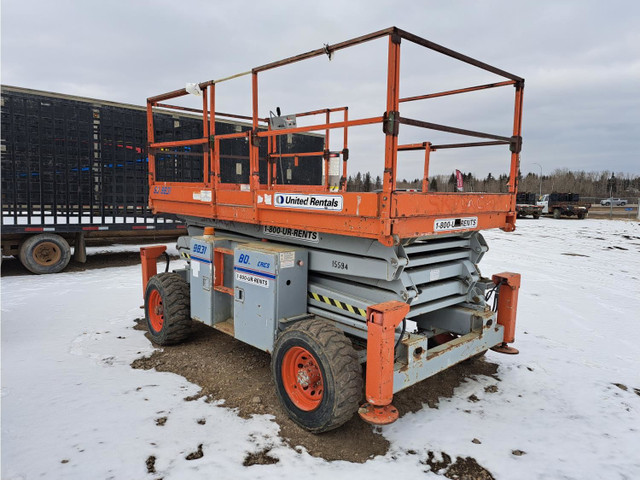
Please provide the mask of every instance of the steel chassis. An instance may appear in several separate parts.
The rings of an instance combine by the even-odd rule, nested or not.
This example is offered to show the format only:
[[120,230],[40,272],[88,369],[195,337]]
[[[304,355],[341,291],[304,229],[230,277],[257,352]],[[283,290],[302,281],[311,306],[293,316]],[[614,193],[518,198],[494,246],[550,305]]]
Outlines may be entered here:
[[[306,246],[309,254],[308,313],[332,321],[360,346],[360,360],[367,363],[366,403],[359,413],[371,423],[388,423],[398,417],[391,403],[393,393],[486,350],[513,341],[519,274],[501,273],[490,280],[481,276],[477,264],[488,248],[479,230],[493,228],[515,230],[517,178],[519,163],[524,79],[441,46],[400,29],[393,27],[255,68],[231,77],[199,83],[202,94],[202,111],[163,103],[188,94],[184,88],[147,99],[149,154],[149,203],[154,212],[173,213],[187,221],[190,237],[202,235],[205,228],[215,228],[216,235],[232,246],[257,239]],[[386,111],[379,117],[349,119],[347,107],[323,109],[300,113],[296,116],[322,115],[326,121],[310,126],[272,130],[267,119],[258,115],[258,77],[265,71],[384,37],[388,38]],[[399,104],[510,85],[515,87],[512,135],[502,136],[402,117]],[[508,194],[430,192],[428,182],[430,153],[444,149],[508,145],[511,154]],[[403,39],[508,79],[506,81],[404,98],[399,95],[400,50]],[[385,136],[383,185],[380,192],[347,192],[346,187],[349,128],[380,123]],[[278,184],[274,161],[279,136],[316,131],[325,134],[325,149],[321,152],[302,152],[290,156],[323,156],[327,175],[322,185],[308,186]],[[179,150],[192,145],[203,145],[203,183],[158,182],[156,178],[155,153]],[[185,110],[202,114],[203,137],[173,142],[154,142],[153,110],[157,108]],[[249,184],[232,184],[220,182],[220,141],[245,137],[249,145],[250,173]],[[247,116],[215,112],[216,84],[245,75],[252,75],[252,114]],[[422,149],[425,153],[421,192],[398,191],[396,187],[397,152]],[[476,142],[443,144],[398,144],[399,125],[408,125],[484,139]],[[277,206],[274,195],[289,193],[303,195],[320,194],[342,199],[341,210],[304,210]],[[250,121],[252,129],[246,132],[216,135],[215,117],[226,117]],[[317,242],[268,235],[268,226],[289,228],[317,234]],[[330,156],[342,156],[341,182],[338,188],[330,188],[328,176]],[[154,260],[161,250],[143,251],[144,285],[155,272]],[[343,131],[343,150],[329,152],[329,136],[335,128]],[[403,335],[398,326],[406,319],[416,322],[417,331]],[[485,299],[485,291],[491,287],[500,294],[493,309]],[[268,182],[260,184],[259,162],[268,162]],[[233,334],[226,321],[212,319],[204,322]],[[177,244],[185,257],[189,257],[188,239]],[[477,220],[472,226],[460,224],[460,219],[471,216]],[[433,347],[433,339],[449,334],[448,341]],[[454,220],[447,229],[437,225],[442,218]],[[266,141],[268,154],[260,157],[260,141]],[[233,295],[232,288],[219,285],[220,291]],[[343,118],[333,122],[331,115],[338,113]],[[282,319],[279,331],[292,319]],[[215,261],[219,268],[227,268],[224,263]],[[348,273],[340,267],[346,264],[350,266]]]

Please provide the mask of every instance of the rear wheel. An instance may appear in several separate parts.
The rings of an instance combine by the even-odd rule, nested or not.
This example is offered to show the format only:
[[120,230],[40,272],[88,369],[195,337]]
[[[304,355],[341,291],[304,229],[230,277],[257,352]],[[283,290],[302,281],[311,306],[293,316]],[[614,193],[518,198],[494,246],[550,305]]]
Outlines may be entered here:
[[561,217],[561,210],[559,208],[555,208],[553,211],[553,215],[554,219],[560,219]]
[[190,297],[189,286],[178,273],[162,273],[151,278],[148,283],[145,294],[145,316],[148,330],[151,337],[154,342],[161,345],[167,345],[179,343],[187,338],[190,332],[192,321],[190,315]]
[[20,247],[19,254],[19,258],[22,264],[30,271],[37,274],[44,274],[57,273],[63,270],[69,263],[71,256],[70,246],[66,240],[60,236],[55,234],[39,234],[30,237],[25,240]]
[[583,213],[578,213],[577,216],[578,219],[583,219],[585,218],[585,214]]
[[533,218],[535,219],[539,219],[540,217],[540,213],[538,212],[534,213],[533,214]]
[[339,329],[325,320],[315,319],[299,322],[282,332],[276,342],[272,358],[272,370],[278,398],[290,418],[300,426],[314,433],[318,433],[337,428],[349,420],[358,409],[362,395],[363,385],[362,372],[357,355],[351,343]]

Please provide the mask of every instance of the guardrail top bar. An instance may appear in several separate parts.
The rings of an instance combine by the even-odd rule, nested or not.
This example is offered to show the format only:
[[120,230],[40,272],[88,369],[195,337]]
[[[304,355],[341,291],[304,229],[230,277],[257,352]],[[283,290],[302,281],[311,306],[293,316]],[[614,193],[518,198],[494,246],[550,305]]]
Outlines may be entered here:
[[[520,83],[525,83],[523,78],[443,46],[393,26],[385,29],[338,43],[297,55],[256,67],[251,70],[219,80],[211,80],[200,83],[199,87],[203,89],[215,83],[251,73],[257,73],[318,56],[329,54],[342,49],[390,35],[395,35],[422,46],[479,68]],[[189,93],[183,88],[148,98],[148,102],[154,103],[185,95]]]
[[523,78],[500,69],[445,47],[400,29],[393,27],[398,35],[403,38],[417,44],[464,62],[493,73],[518,82],[524,82]]

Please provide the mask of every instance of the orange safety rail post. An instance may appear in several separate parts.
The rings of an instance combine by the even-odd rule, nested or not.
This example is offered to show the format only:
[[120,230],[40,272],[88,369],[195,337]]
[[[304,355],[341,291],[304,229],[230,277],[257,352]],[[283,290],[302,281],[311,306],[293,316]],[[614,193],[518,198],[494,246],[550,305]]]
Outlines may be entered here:
[[347,191],[347,163],[349,155],[348,142],[348,107],[344,107],[344,121],[345,125],[343,131],[343,148],[342,152],[343,164],[343,169],[342,173],[340,191],[345,192]]
[[216,194],[217,188],[217,170],[215,166],[215,161],[216,151],[214,145],[216,144],[212,140],[215,136],[216,128],[215,124],[216,120],[215,101],[216,87],[215,82],[208,87],[209,93],[209,127],[208,131],[209,141],[208,148],[209,152],[208,157],[208,167],[205,171],[206,186],[211,187],[212,192],[211,211],[212,218],[216,216],[217,211],[216,207],[217,203],[217,198]]
[[431,142],[425,142],[425,153],[424,164],[423,175],[422,188],[422,192],[428,192],[429,188],[429,181],[428,177],[429,173],[429,168],[431,148]]
[[167,247],[163,245],[163,246],[140,247],[140,252],[142,272],[143,282],[142,281],[143,298],[145,294],[148,282],[151,278],[157,274],[157,259],[165,252]]
[[[330,159],[329,155],[330,147],[330,132],[331,130],[327,128],[325,131],[325,150],[324,154],[325,174],[325,179],[324,186],[327,191],[329,190],[329,171]],[[326,109],[325,121],[327,125],[331,123],[330,114],[331,113],[329,109]]]
[[367,307],[367,356],[365,397],[367,401],[359,410],[359,415],[369,423],[380,425],[394,422],[398,417],[398,412],[391,403],[393,396],[394,353],[395,330],[411,309],[408,304],[398,301],[390,301]]

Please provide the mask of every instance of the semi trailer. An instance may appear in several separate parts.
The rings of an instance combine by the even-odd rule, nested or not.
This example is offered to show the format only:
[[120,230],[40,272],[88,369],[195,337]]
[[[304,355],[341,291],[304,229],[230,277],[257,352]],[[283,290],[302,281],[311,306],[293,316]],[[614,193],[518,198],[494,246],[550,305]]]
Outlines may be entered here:
[[[2,255],[15,255],[30,272],[40,274],[61,272],[69,263],[73,245],[75,261],[86,262],[86,244],[111,241],[156,240],[160,238],[176,238],[185,231],[186,225],[170,213],[153,213],[148,204],[147,112],[146,107],[4,85],[1,89],[1,190],[2,194],[1,237]],[[201,126],[201,118],[188,111],[165,111],[158,109],[154,114],[154,134],[158,139],[179,141],[194,137]],[[200,182],[202,178],[200,146],[181,151],[179,179],[185,182]],[[248,170],[248,159],[224,164],[222,174],[225,179],[235,179]],[[307,162],[303,168],[297,170],[295,181],[302,184],[318,174],[320,165]],[[233,132],[249,128],[246,123],[231,118],[218,120],[218,132]],[[293,148],[302,143],[308,146],[321,140],[319,135],[295,135],[283,148]],[[169,171],[176,156],[165,156],[161,167]],[[225,153],[233,155],[238,148],[232,143],[225,145]],[[160,170],[158,179],[166,173]]]
[[[518,353],[513,347],[520,275],[509,271],[483,277],[478,266],[488,247],[480,230],[498,228],[510,233],[515,227],[524,79],[395,27],[390,28],[263,65],[237,75],[192,85],[148,98],[149,206],[156,213],[175,214],[187,224],[188,234],[178,239],[177,246],[187,265],[157,274],[157,262],[167,246],[161,245],[141,249],[142,277],[146,326],[154,343],[167,346],[188,340],[193,322],[200,322],[271,354],[271,372],[282,409],[300,426],[316,434],[339,427],[357,413],[367,422],[378,425],[394,422],[399,414],[392,402],[393,394],[465,360],[475,358],[490,349],[503,353]],[[354,118],[347,106],[329,106],[310,111],[267,114],[259,108],[259,79],[267,72],[376,40],[383,40],[386,52],[385,111],[372,117]],[[514,89],[513,116],[502,134],[473,131],[402,115],[399,107],[404,103],[506,86]],[[430,160],[440,150],[457,148],[466,153],[476,148],[505,149],[510,171],[508,193],[431,192],[428,181]],[[403,44],[424,47],[502,78],[494,83],[411,96],[400,96],[400,49]],[[350,133],[363,125],[378,125],[385,147],[378,153],[384,164],[382,190],[375,192],[350,192],[346,184]],[[165,141],[154,138],[155,109],[184,108],[167,102],[193,94],[201,96],[201,130],[191,140]],[[216,110],[219,84],[244,75],[250,76],[252,104],[249,129],[232,133],[217,130],[217,119],[227,115]],[[187,183],[162,174],[163,156],[197,146],[201,149],[202,179]],[[415,191],[396,189],[398,160],[406,150],[424,152],[422,189]],[[220,173],[229,160],[223,145],[240,138],[249,167],[242,179],[224,179]],[[323,165],[322,174],[306,185],[291,180],[292,175],[280,175],[282,161],[292,168],[313,157]],[[314,149],[282,150],[282,143],[290,134],[322,133],[323,144]],[[430,140],[433,131],[473,137],[475,141],[438,143]],[[423,143],[404,143],[402,135],[409,126],[421,128]],[[337,149],[328,139],[340,139]],[[171,174],[180,173],[179,161]]]

